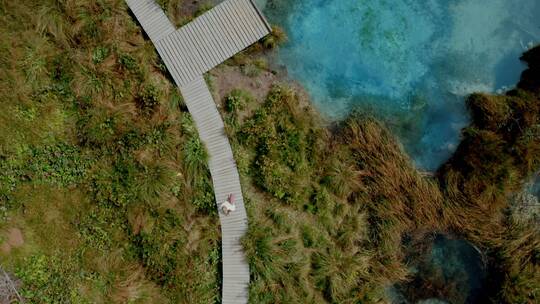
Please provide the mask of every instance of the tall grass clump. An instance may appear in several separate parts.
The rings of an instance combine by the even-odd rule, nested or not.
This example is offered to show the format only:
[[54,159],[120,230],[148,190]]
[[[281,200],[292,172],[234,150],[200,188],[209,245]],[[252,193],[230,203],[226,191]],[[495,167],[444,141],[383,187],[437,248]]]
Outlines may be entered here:
[[270,50],[273,49],[277,48],[283,44],[287,41],[287,37],[285,31],[281,28],[277,26],[272,26],[272,30],[269,35],[265,36],[262,40],[262,44],[265,48]]
[[455,154],[438,172],[439,180],[448,202],[447,212],[456,215],[452,224],[453,228],[487,249],[492,259],[492,284],[500,287],[490,296],[497,301],[513,303],[523,302],[537,302],[540,296],[538,289],[540,278],[536,275],[540,266],[537,258],[539,250],[538,244],[539,236],[536,224],[516,220],[511,213],[511,198],[515,193],[520,192],[525,182],[540,166],[540,46],[526,52],[521,59],[529,65],[516,88],[503,95],[472,94],[467,101],[472,114],[473,122],[463,133],[463,139]]
[[250,152],[243,154],[251,164],[247,178],[257,187],[250,192],[250,230],[243,242],[252,268],[251,301],[258,303],[296,303],[313,302],[346,303],[379,301],[384,298],[384,285],[406,278],[408,273],[400,248],[403,235],[421,229],[438,229],[440,217],[435,208],[442,206],[442,197],[435,183],[424,178],[418,173],[395,140],[379,123],[367,117],[354,116],[337,126],[334,133],[320,126],[319,120],[309,107],[302,107],[299,97],[292,89],[277,85],[269,94],[265,102],[248,117],[241,122],[237,133],[239,148]]

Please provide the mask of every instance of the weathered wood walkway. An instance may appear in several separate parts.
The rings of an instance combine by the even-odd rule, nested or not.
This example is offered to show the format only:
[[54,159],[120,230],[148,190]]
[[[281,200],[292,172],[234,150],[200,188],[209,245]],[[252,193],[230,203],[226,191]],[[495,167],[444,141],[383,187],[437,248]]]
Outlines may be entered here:
[[251,0],[227,0],[186,25],[177,30],[154,0],[126,0],[130,8],[155,46],[180,90],[187,106],[194,119],[201,139],[205,144],[210,155],[209,164],[217,205],[224,201],[230,193],[235,194],[236,210],[227,216],[219,212],[222,234],[222,260],[223,270],[222,303],[248,303],[249,267],[239,241],[247,230],[247,217],[238,172],[229,141],[225,133],[224,125],[215,103],[204,79],[203,74],[271,32],[271,28],[255,5]]

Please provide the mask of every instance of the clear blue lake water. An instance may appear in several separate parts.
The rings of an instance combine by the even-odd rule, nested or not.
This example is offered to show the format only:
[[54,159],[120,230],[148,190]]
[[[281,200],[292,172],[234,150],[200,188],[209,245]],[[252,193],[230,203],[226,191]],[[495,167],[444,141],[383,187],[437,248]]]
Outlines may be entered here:
[[460,130],[469,120],[464,101],[468,94],[479,91],[493,93],[515,85],[525,66],[519,61],[520,55],[529,47],[540,42],[540,1],[535,0],[321,0],[257,0],[271,22],[280,25],[287,33],[289,40],[278,52],[276,62],[286,67],[290,77],[300,82],[308,91],[316,108],[330,120],[341,120],[354,110],[375,115],[383,120],[398,137],[419,168],[425,170],[434,170],[450,156],[459,142]]

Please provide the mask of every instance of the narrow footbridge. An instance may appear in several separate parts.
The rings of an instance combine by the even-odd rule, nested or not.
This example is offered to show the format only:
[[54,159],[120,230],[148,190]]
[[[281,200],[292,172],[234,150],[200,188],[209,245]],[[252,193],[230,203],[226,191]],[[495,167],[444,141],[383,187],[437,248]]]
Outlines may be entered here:
[[222,303],[248,303],[249,268],[239,240],[247,230],[247,217],[242,194],[238,172],[229,141],[225,133],[224,125],[215,103],[203,77],[203,74],[270,33],[271,28],[252,0],[226,0],[209,11],[198,17],[188,24],[178,29],[172,24],[158,4],[153,0],[125,0],[155,46],[182,94],[189,111],[193,117],[201,139],[205,144],[209,153],[209,165],[217,204],[225,200],[229,194],[234,193],[237,210],[226,216],[219,211],[222,234],[222,260],[223,268]]

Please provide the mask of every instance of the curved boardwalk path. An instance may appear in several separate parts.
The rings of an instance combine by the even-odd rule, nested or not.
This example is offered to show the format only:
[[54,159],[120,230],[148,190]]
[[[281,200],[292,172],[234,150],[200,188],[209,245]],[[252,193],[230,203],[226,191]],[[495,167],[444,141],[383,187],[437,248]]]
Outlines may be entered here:
[[194,119],[201,139],[205,144],[209,153],[209,166],[212,177],[216,201],[218,205],[227,198],[228,194],[234,194],[236,201],[236,211],[227,216],[219,212],[222,234],[222,262],[223,268],[222,303],[248,303],[249,268],[239,240],[247,230],[247,218],[237,168],[229,142],[224,129],[224,125],[211,94],[202,75],[214,67],[268,34],[272,30],[252,0],[227,0],[186,25],[177,30],[154,0],[126,0],[130,8],[155,46],[180,90],[187,106]]

